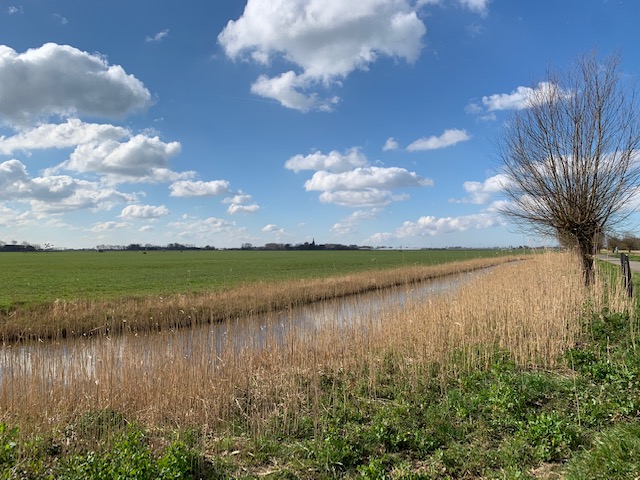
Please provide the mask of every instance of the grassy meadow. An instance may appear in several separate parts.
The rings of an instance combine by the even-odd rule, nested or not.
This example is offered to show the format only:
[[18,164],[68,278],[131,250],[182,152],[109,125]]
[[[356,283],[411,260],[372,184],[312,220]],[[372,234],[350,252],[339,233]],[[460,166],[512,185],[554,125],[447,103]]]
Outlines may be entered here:
[[[584,288],[578,258],[569,253],[547,253],[500,264],[459,289],[355,318],[350,325],[329,322],[316,330],[285,336],[265,329],[263,349],[237,348],[225,344],[214,352],[209,342],[167,331],[141,333],[123,330],[117,347],[110,335],[66,339],[86,362],[86,369],[65,370],[65,358],[52,355],[47,341],[33,343],[28,356],[11,354],[22,345],[3,346],[0,397],[0,478],[110,479],[229,478],[307,479],[326,478],[394,479],[477,478],[637,478],[640,472],[640,361],[637,305],[624,297],[615,266],[602,265],[594,288]],[[325,278],[325,283],[337,283],[340,278],[371,279],[370,271]],[[415,278],[414,264],[402,275],[393,267],[394,278]],[[291,289],[301,281],[283,283]]]
[[485,267],[518,258],[502,250],[445,250],[438,251],[155,251],[144,253],[139,251],[6,253],[0,256],[3,274],[0,280],[0,340],[5,341],[81,336],[97,331],[114,333],[123,329],[142,331],[174,328],[218,321],[356,293]]
[[3,274],[0,278],[0,307],[6,310],[19,306],[35,306],[59,300],[104,300],[155,295],[189,294],[231,289],[248,283],[325,278],[361,272],[417,265],[428,266],[478,258],[492,258],[514,254],[506,250],[339,251],[228,251],[221,251],[78,251],[60,251],[29,253],[0,253],[0,264]]

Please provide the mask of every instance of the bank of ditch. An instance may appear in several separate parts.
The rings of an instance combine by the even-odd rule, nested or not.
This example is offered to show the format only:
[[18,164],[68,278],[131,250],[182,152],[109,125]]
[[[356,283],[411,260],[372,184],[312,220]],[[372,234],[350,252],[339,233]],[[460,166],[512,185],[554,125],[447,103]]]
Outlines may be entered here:
[[[52,389],[39,401],[20,397],[18,387],[11,398],[4,384],[0,402],[0,478],[469,478],[633,478],[640,475],[640,366],[637,305],[625,300],[615,271],[602,272],[593,290],[582,287],[578,259],[568,254],[547,254],[501,267],[461,291],[355,323],[352,329],[324,330],[311,337],[290,342],[272,350],[227,359],[224,369],[212,370],[208,364],[163,357],[159,350],[152,353],[155,375],[114,379],[114,364],[82,389]],[[24,393],[37,393],[39,388],[25,386]],[[71,396],[76,403],[72,409],[64,406]]]

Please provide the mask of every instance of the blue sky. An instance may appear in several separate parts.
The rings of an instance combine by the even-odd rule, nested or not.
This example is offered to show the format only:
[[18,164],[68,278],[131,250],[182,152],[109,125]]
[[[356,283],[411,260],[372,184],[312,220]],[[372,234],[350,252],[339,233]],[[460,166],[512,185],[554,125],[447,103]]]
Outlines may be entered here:
[[603,57],[617,51],[622,55],[622,73],[636,79],[640,74],[639,34],[640,2],[603,0],[207,0],[16,1],[0,1],[0,240],[78,248],[135,243],[162,245],[175,242],[223,248],[250,244],[318,242],[411,248],[456,246],[477,247],[535,244],[547,241],[520,233],[496,212],[500,193],[500,173],[494,142],[504,123],[543,79],[548,68],[564,69],[580,55],[595,49]]

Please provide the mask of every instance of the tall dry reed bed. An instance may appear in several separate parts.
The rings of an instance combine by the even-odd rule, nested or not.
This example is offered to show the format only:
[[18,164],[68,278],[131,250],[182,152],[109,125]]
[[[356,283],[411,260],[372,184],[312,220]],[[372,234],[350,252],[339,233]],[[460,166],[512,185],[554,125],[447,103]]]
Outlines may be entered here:
[[130,332],[144,333],[209,323],[311,303],[331,298],[341,297],[383,288],[422,281],[443,276],[471,271],[520,259],[515,256],[471,260],[432,266],[414,266],[365,272],[341,277],[283,282],[268,282],[252,283],[228,290],[190,295],[152,296],[137,298],[126,298],[116,301],[81,300],[73,301],[56,301],[51,304],[28,308],[22,307],[7,313],[0,314],[0,342],[7,343],[29,340],[56,340],[62,338]]
[[[503,265],[457,290],[355,319],[349,326],[330,321],[314,329],[281,328],[288,320],[283,313],[272,326],[230,321],[224,331],[207,330],[197,335],[189,331],[151,333],[147,335],[126,332],[122,336],[66,340],[55,350],[45,343],[36,343],[20,354],[21,345],[3,348],[0,393],[0,420],[21,427],[24,433],[38,429],[55,429],[74,424],[89,412],[114,411],[128,419],[140,421],[152,428],[180,429],[194,426],[206,433],[228,428],[238,421],[251,425],[256,434],[290,430],[304,416],[314,418],[319,429],[322,409],[337,407],[321,403],[320,392],[329,389],[336,378],[348,378],[360,385],[365,384],[375,398],[379,374],[392,364],[399,381],[418,383],[436,368],[444,378],[486,364],[497,347],[508,352],[521,365],[554,366],[561,352],[574,343],[581,332],[580,318],[590,297],[603,292],[586,292],[576,258],[569,254],[535,255],[521,262]],[[246,343],[234,341],[236,328]]]

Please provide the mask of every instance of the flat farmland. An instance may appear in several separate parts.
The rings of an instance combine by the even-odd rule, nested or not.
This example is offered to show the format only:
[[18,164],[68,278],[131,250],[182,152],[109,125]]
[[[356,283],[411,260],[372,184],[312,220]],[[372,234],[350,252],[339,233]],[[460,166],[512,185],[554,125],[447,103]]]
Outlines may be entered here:
[[280,282],[316,278],[336,277],[354,273],[410,266],[428,266],[460,261],[509,255],[513,253],[507,250],[473,250],[362,251],[150,251],[146,253],[138,251],[72,251],[0,254],[0,308],[5,310],[21,306],[31,307],[59,300],[107,300],[158,295],[186,294],[221,291],[257,282]]

